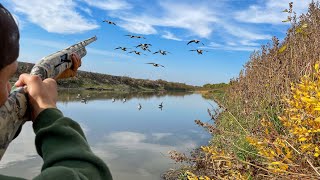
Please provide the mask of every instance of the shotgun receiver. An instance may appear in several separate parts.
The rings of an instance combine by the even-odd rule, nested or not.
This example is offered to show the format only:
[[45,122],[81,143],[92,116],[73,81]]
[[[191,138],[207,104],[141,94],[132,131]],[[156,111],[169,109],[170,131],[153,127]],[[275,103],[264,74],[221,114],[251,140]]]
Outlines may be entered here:
[[[13,90],[9,96],[7,101],[0,108],[0,161],[9,144],[14,138],[16,134],[19,129],[29,118],[29,114],[27,94],[25,93],[24,88],[20,87]],[[67,48],[45,57],[40,60],[40,62],[36,63],[32,69],[30,74],[40,76],[42,80],[49,78],[54,78],[61,74],[65,70],[72,66],[71,55],[73,53],[78,54],[81,58],[86,55],[86,51],[85,47],[89,44],[97,40],[96,36],[93,37],[75,44]]]

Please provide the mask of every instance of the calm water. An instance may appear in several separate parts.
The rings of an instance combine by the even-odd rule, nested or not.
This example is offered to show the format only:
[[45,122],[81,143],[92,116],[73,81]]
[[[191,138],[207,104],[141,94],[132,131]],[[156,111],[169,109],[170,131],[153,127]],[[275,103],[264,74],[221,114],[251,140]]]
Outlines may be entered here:
[[[135,180],[155,180],[160,179],[161,173],[176,165],[168,156],[167,151],[172,150],[189,151],[198,146],[206,144],[209,139],[209,135],[201,128],[194,123],[194,119],[200,119],[204,121],[209,121],[209,117],[207,114],[207,108],[211,108],[207,100],[203,99],[200,94],[173,93],[167,94],[142,93],[130,94],[99,93],[93,94],[91,92],[60,92],[58,107],[67,116],[79,122],[85,133],[92,150],[107,163],[115,180],[122,180],[126,179]],[[42,163],[42,159],[38,157],[34,145],[34,134],[32,128],[31,123],[26,123],[18,138],[12,142],[0,163],[0,173],[2,174],[22,177],[30,179],[40,172]],[[89,99],[87,103],[82,103],[76,97],[78,93],[81,93],[83,97],[90,93]],[[163,110],[159,109],[158,106],[163,101]],[[123,97],[128,98],[125,103],[121,102]],[[138,110],[138,103],[142,104],[142,109]],[[116,101],[112,102],[113,97]]]

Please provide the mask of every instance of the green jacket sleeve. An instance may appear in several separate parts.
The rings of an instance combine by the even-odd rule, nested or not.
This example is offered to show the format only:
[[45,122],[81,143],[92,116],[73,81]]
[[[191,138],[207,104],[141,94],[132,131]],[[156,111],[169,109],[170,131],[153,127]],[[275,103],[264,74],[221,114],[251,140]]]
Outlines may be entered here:
[[57,109],[47,109],[42,111],[36,119],[33,125],[34,131],[36,135],[35,144],[36,142],[36,149],[38,153],[43,159],[44,163],[42,167],[41,174],[34,178],[36,180],[51,180],[55,179],[80,180],[112,180],[111,174],[108,168],[102,160],[93,154],[87,142],[84,134],[79,124],[69,118],[63,116],[63,114]]

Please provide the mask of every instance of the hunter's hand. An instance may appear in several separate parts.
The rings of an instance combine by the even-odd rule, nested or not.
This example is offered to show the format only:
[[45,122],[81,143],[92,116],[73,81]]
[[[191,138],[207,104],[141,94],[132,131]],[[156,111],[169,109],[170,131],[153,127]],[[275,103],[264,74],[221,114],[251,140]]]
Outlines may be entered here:
[[54,79],[57,79],[55,80],[66,78],[72,77],[76,76],[77,72],[77,70],[81,65],[81,59],[77,54],[73,53],[72,55],[71,53],[72,66],[68,69],[67,69]]
[[31,106],[31,118],[33,122],[40,113],[42,111],[47,108],[56,108],[57,96],[58,95],[57,90],[57,85],[55,80],[50,78],[46,79],[42,81],[40,77],[35,75],[23,74],[21,74],[18,81],[14,84],[18,87],[25,86],[25,89],[28,94],[29,98],[29,102]]

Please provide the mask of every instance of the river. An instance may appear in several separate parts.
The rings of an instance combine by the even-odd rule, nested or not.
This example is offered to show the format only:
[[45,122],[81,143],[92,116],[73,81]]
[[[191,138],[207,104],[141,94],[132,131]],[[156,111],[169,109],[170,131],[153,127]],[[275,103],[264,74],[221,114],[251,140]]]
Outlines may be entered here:
[[[115,180],[122,180],[126,179],[135,180],[156,180],[161,179],[161,174],[167,170],[177,166],[168,156],[168,150],[177,150],[183,152],[188,152],[195,148],[206,144],[210,138],[209,134],[202,128],[197,126],[193,121],[199,119],[205,122],[211,121],[207,113],[207,109],[211,107],[208,100],[202,98],[201,94],[177,92],[165,93],[130,93],[130,94],[118,92],[100,93],[96,93],[85,91],[63,91],[59,93],[58,108],[67,116],[78,122],[85,132],[87,139],[93,151],[106,162]],[[0,163],[0,174],[12,176],[22,177],[30,179],[40,173],[42,163],[42,159],[37,155],[34,144],[34,134],[31,123],[27,122],[24,126],[21,133],[10,145]],[[81,98],[77,98],[77,94],[81,94],[81,96],[86,98],[88,102],[81,102]],[[163,102],[163,109],[158,107]],[[139,102],[143,108],[138,109]],[[123,98],[126,98],[126,102],[123,102]],[[111,98],[115,99],[114,103]]]

